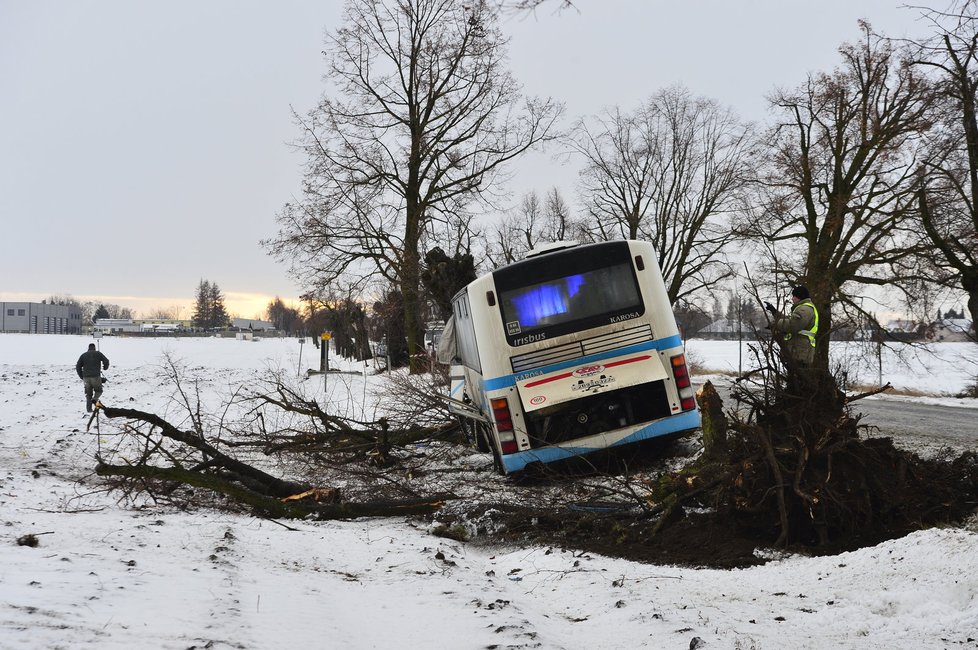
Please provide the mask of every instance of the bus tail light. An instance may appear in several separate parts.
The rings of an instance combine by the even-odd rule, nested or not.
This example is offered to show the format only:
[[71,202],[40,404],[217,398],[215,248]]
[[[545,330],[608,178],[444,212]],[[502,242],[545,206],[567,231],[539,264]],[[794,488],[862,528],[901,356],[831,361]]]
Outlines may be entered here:
[[511,413],[506,398],[496,398],[491,400],[491,405],[498,435],[502,454],[511,454],[518,452],[518,446],[515,436]]
[[513,426],[511,414],[509,408],[507,398],[497,398],[491,400],[491,405],[498,432],[513,431]]
[[671,356],[671,364],[674,378],[679,394],[681,407],[682,411],[687,411],[694,410],[696,405],[690,378],[684,355]]
[[506,455],[516,453],[518,449],[517,443],[514,435],[512,440],[500,440],[501,448],[501,454]]

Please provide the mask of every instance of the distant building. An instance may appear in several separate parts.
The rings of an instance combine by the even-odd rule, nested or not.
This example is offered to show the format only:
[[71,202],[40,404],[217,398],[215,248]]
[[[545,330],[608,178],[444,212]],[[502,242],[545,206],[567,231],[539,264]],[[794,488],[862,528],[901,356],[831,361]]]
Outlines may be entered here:
[[79,306],[73,305],[59,305],[43,303],[23,302],[0,302],[0,332],[7,333],[70,334],[77,334],[81,332],[81,310]]
[[884,339],[902,342],[918,341],[923,338],[926,326],[918,321],[903,319],[897,319],[887,322],[884,328],[885,332]]
[[752,323],[748,321],[738,322],[737,320],[721,319],[713,322],[696,332],[695,338],[722,340],[735,340],[739,339],[750,340],[756,339],[756,326]]
[[122,319],[100,318],[94,320],[93,332],[110,335],[115,334],[139,332],[141,327],[131,319]]
[[190,329],[192,323],[186,320],[172,319],[123,319],[101,318],[94,321],[93,331],[108,335],[141,333],[146,334],[179,333]]
[[939,342],[956,342],[972,340],[972,321],[968,319],[945,319],[947,318],[936,321],[929,325],[925,331],[925,338],[932,341]]
[[236,331],[267,332],[274,331],[275,327],[271,322],[262,320],[252,319],[233,318],[231,321],[231,329]]

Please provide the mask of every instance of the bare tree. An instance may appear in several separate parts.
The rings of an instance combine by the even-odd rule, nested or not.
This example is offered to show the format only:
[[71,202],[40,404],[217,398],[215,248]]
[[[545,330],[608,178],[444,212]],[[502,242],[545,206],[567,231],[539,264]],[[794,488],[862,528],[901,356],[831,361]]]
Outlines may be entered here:
[[322,288],[344,276],[355,276],[367,281],[378,275],[399,286],[404,300],[405,324],[410,350],[419,350],[419,288],[421,241],[436,219],[448,219],[490,192],[509,161],[552,137],[562,107],[550,100],[526,99],[504,65],[505,40],[498,29],[495,4],[479,0],[464,4],[455,0],[403,0],[384,3],[371,0],[349,0],[344,25],[327,39],[329,95],[305,117],[295,115],[303,134],[299,144],[308,157],[302,200],[286,205],[278,216],[279,233],[265,244],[273,255],[292,264],[292,271],[306,284]]
[[269,302],[266,308],[266,315],[268,319],[277,330],[286,334],[293,334],[302,330],[302,318],[298,308],[286,305],[277,295],[273,300]]
[[91,301],[82,304],[83,317],[84,319],[86,314],[91,314],[91,321],[82,321],[85,322],[91,322],[98,318],[125,319],[130,319],[134,318],[133,309],[126,307],[122,307],[116,304],[108,303],[102,303]]
[[576,236],[578,224],[574,221],[570,207],[561,194],[559,190],[555,185],[546,195],[544,209],[544,234],[547,239],[554,242],[572,239]]
[[537,191],[530,191],[523,195],[515,211],[505,215],[495,224],[488,228],[486,255],[491,265],[496,268],[523,259],[530,250],[543,244],[577,238],[580,233],[579,224],[572,219],[570,208],[557,187],[552,187],[542,201]]
[[926,236],[939,253],[922,256],[929,276],[942,286],[965,291],[968,296],[968,306],[973,322],[978,323],[978,108],[978,1],[969,0],[954,4],[950,12],[940,12],[928,9],[921,12],[932,24],[934,36],[914,46],[917,52],[915,63],[926,69],[937,71],[939,91],[933,131],[924,173],[926,188],[922,187],[919,194],[921,223]]
[[498,223],[491,227],[486,254],[492,266],[497,267],[520,260],[542,240],[541,228],[544,221],[543,206],[538,195],[534,190],[523,195],[516,210],[503,216]]
[[868,315],[859,302],[859,287],[869,285],[908,288],[901,280],[911,275],[910,261],[919,250],[912,238],[917,147],[929,125],[928,116],[934,93],[928,81],[887,41],[863,24],[864,40],[840,47],[841,65],[831,73],[813,73],[799,89],[775,92],[770,102],[783,116],[783,121],[770,130],[768,142],[769,164],[761,175],[766,192],[750,220],[749,234],[768,251],[774,277],[807,285],[820,314],[816,366],[828,369],[828,344],[835,308]]
[[182,307],[178,306],[171,306],[166,308],[160,307],[150,310],[145,317],[149,319],[168,320],[179,320]]
[[579,188],[590,215],[586,225],[592,239],[646,239],[655,243],[671,303],[731,275],[722,253],[733,238],[724,218],[733,208],[735,200],[746,183],[743,171],[753,130],[712,99],[693,97],[688,90],[678,85],[656,93],[633,113],[627,114],[616,108],[577,124],[571,145],[585,160]]
[[498,4],[501,10],[516,14],[535,13],[536,10],[544,6],[550,6],[556,14],[567,9],[575,8],[575,3],[571,0],[498,0]]

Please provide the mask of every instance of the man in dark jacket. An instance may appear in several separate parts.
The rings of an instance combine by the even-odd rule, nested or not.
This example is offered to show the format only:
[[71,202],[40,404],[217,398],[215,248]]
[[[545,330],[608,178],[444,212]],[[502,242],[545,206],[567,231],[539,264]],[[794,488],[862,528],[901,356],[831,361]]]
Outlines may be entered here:
[[79,377],[84,383],[84,389],[86,397],[86,410],[90,413],[102,393],[102,382],[101,371],[109,368],[109,361],[106,356],[96,349],[96,345],[93,343],[88,345],[88,350],[80,356],[76,364],[76,371]]

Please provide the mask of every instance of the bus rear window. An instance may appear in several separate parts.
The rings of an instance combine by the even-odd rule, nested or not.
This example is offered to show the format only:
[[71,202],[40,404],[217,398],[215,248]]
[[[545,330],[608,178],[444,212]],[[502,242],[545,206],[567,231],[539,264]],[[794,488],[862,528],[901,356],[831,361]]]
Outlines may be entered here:
[[513,346],[640,316],[644,308],[627,246],[622,242],[607,245],[608,249],[596,256],[592,247],[586,259],[574,249],[552,253],[513,266],[518,272],[497,273],[495,278],[506,335]]

